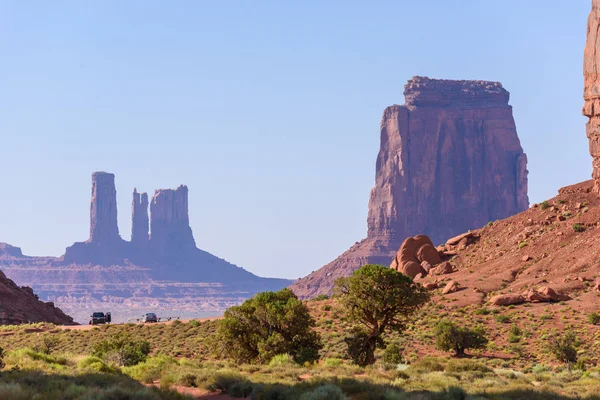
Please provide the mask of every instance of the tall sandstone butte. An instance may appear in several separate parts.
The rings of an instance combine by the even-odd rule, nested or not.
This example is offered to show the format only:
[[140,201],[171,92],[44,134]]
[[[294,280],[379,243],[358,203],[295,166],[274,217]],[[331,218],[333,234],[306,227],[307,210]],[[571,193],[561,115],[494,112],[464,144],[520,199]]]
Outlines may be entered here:
[[600,0],[592,0],[592,10],[588,18],[587,39],[584,56],[584,97],[585,103],[583,109],[583,114],[589,118],[586,128],[587,136],[589,140],[589,147],[590,153],[593,158],[593,171],[592,176],[594,183],[594,192],[600,193]]
[[89,242],[94,242],[111,243],[120,240],[117,219],[117,211],[115,181],[114,174],[103,172],[95,172],[92,176],[92,191],[90,217],[90,235]]
[[196,246],[189,220],[188,207],[188,190],[187,186],[181,185],[176,190],[168,189],[164,189],[156,190],[150,206],[151,212],[151,235],[150,242],[152,247],[162,255],[176,256],[190,251],[196,249]]
[[367,238],[356,244],[331,263],[294,283],[291,287],[300,296],[305,298],[330,293],[336,278],[349,275],[362,265],[369,263],[389,265],[404,239],[419,234],[427,234],[436,244],[470,229],[479,228],[490,221],[505,218],[528,208],[526,156],[520,144],[509,100],[509,94],[499,82],[438,80],[415,76],[405,86],[405,104],[389,106],[384,112],[380,128],[381,142],[376,165],[376,182],[370,196],[367,225]]

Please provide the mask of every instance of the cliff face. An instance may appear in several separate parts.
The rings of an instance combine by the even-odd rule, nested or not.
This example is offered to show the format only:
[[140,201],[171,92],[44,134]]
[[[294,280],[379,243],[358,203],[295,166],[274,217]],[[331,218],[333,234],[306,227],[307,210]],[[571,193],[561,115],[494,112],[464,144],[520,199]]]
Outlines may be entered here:
[[384,111],[380,128],[381,142],[376,164],[376,182],[370,196],[367,224],[367,237],[328,265],[293,284],[292,288],[299,296],[308,297],[330,292],[336,277],[345,276],[366,263],[389,265],[404,238],[426,233],[436,244],[467,230],[480,227],[491,221],[508,217],[528,208],[526,158],[518,138],[507,91],[498,82],[437,80],[416,76],[405,85],[405,104],[390,106]]
[[400,236],[399,240],[424,232],[435,242],[440,242],[453,235],[520,212],[528,208],[526,158],[518,138],[511,108],[508,104],[509,94],[499,83],[492,82],[435,80],[417,77],[407,83],[405,90],[406,105],[388,107],[384,112],[381,125],[381,145],[376,166],[376,183],[371,193],[368,220],[368,238],[380,235]]
[[587,136],[589,140],[589,147],[590,153],[593,158],[593,170],[592,177],[594,182],[593,191],[600,194],[600,0],[592,0],[592,10],[588,18],[587,39],[584,56],[584,101],[583,114],[589,118],[586,128]]

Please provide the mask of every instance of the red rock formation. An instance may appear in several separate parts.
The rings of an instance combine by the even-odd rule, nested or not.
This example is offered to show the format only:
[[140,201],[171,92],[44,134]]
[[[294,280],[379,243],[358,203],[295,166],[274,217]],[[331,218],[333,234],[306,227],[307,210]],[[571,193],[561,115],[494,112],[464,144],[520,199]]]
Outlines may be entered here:
[[120,241],[117,220],[117,213],[116,194],[114,174],[103,172],[95,172],[92,176],[92,191],[90,217],[90,235],[89,242],[102,243],[111,243]]
[[[40,301],[38,297],[30,287],[20,287],[11,280],[6,277],[4,273],[0,270],[0,325],[9,324],[16,324],[40,322],[49,322],[57,324],[74,324],[73,319],[64,313],[60,309],[55,307],[53,303]],[[0,243],[0,264],[5,260],[23,256],[20,248],[11,246],[5,243]]]
[[484,225],[490,221],[508,217],[528,208],[526,158],[518,138],[507,91],[498,82],[437,80],[415,76],[405,87],[406,105],[389,107],[384,111],[381,126],[381,144],[376,166],[376,183],[370,195],[367,238],[354,246],[336,260],[292,285],[296,294],[304,298],[331,292],[334,278],[348,275],[365,263],[390,264],[401,243],[408,237],[423,233],[430,237],[434,243],[439,243],[452,236]]
[[587,39],[584,55],[584,97],[585,103],[583,109],[583,114],[589,118],[586,128],[587,136],[589,140],[589,147],[590,153],[593,158],[593,170],[592,177],[594,181],[594,192],[600,193],[600,0],[592,0],[592,10],[588,18]]
[[149,238],[149,221],[148,210],[149,202],[147,193],[139,193],[134,188],[132,206],[132,226],[131,243],[138,247],[144,247],[148,244]]
[[187,186],[181,185],[176,190],[168,189],[164,189],[156,190],[150,206],[151,214],[151,236],[150,241],[152,248],[162,254],[166,252],[174,255],[178,252],[186,252],[195,249],[196,247],[189,221],[188,208],[188,190]]

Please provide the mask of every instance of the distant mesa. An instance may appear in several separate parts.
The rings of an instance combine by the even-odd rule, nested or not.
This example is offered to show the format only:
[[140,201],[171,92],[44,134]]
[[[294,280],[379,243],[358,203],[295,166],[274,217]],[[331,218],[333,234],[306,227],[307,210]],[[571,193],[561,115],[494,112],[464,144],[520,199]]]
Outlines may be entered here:
[[173,304],[199,304],[212,310],[220,310],[250,296],[255,293],[268,290],[277,290],[291,284],[291,280],[260,277],[196,247],[190,224],[188,210],[188,188],[182,185],[175,189],[158,189],[149,200],[147,193],[140,193],[134,188],[132,199],[132,233],[130,242],[121,238],[118,227],[115,176],[106,172],[94,172],[92,176],[92,185],[90,211],[90,236],[86,241],[75,243],[67,248],[63,257],[34,257],[23,255],[20,249],[6,244],[0,244],[0,267],[8,276],[21,284],[31,286],[42,296],[54,299],[62,299],[61,304],[70,303],[76,311],[92,300],[120,304],[126,304],[139,299],[138,303],[153,299],[167,299],[162,303]]
[[520,144],[509,100],[509,94],[499,82],[442,80],[414,76],[405,86],[405,104],[390,106],[384,110],[380,128],[380,150],[377,158],[375,187],[371,190],[367,222],[367,238],[357,243],[331,263],[294,283],[291,287],[295,293],[304,298],[330,293],[336,278],[349,275],[362,265],[370,263],[390,265],[402,242],[407,238],[423,233],[437,244],[468,230],[481,227],[491,221],[508,217],[528,208],[527,181],[527,158]]

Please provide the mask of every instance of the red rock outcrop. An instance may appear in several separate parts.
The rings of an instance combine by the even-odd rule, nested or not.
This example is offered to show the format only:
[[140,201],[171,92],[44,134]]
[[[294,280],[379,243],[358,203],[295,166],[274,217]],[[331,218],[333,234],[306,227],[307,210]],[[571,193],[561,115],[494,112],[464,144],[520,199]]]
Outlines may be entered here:
[[589,118],[586,128],[586,133],[589,140],[589,149],[590,153],[593,158],[593,171],[592,176],[594,183],[594,192],[600,193],[600,0],[592,0],[592,10],[588,18],[587,35],[587,40],[584,55],[584,101],[583,114]]
[[[49,322],[62,325],[67,324],[74,324],[73,319],[64,313],[52,303],[40,301],[38,297],[30,287],[20,287],[11,280],[6,277],[4,273],[0,270],[0,325],[45,322]],[[0,261],[23,256],[20,248],[11,246],[5,243],[0,243]]]
[[471,229],[478,228],[491,221],[510,216],[528,208],[526,156],[518,138],[507,91],[497,82],[436,80],[423,77],[414,77],[405,86],[405,104],[390,106],[384,111],[380,129],[381,143],[376,165],[376,183],[370,194],[367,237],[331,263],[294,283],[291,287],[297,295],[304,298],[330,293],[335,278],[348,275],[365,263],[389,265],[401,244],[407,238],[423,232],[437,243]]
[[150,242],[153,249],[157,250],[161,254],[168,253],[173,255],[195,249],[196,245],[189,222],[188,205],[188,190],[187,186],[181,185],[176,190],[168,189],[164,189],[156,190],[150,205],[151,215],[151,233]]
[[149,239],[149,221],[148,210],[149,202],[147,193],[139,193],[134,188],[132,206],[132,224],[131,243],[138,247],[143,247],[147,246]]

